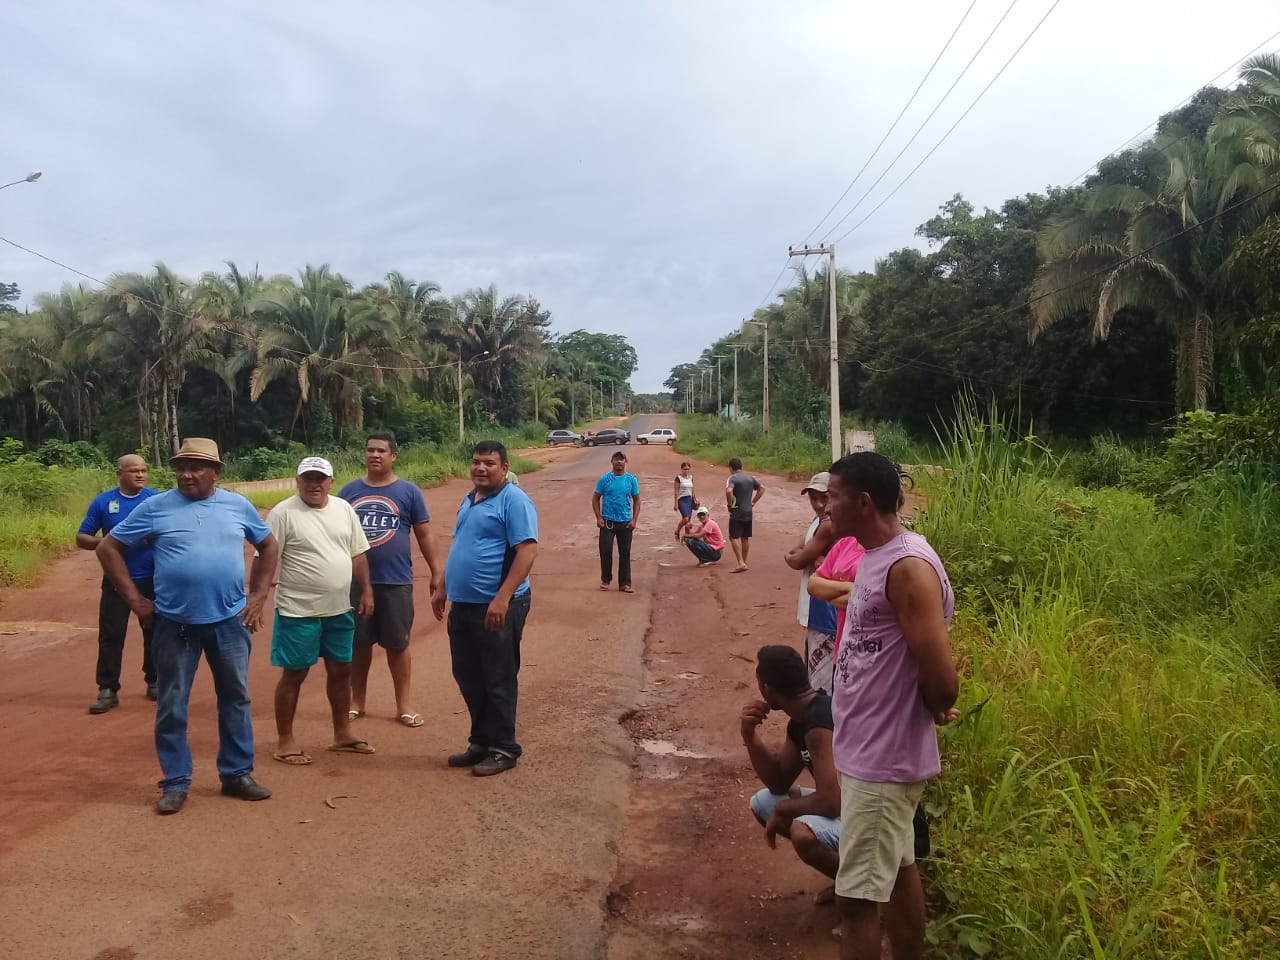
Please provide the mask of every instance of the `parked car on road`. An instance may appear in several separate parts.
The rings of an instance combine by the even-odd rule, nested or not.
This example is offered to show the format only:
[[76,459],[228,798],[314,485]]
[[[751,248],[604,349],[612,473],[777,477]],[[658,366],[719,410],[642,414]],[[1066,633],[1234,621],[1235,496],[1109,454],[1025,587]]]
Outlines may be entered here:
[[623,445],[630,441],[631,437],[629,431],[616,428],[605,428],[584,436],[583,441],[586,446],[613,444]]
[[562,444],[579,444],[583,442],[583,438],[581,435],[569,430],[561,429],[550,431],[547,435],[546,441],[549,445],[556,446]]
[[658,428],[645,433],[641,434],[636,438],[640,444],[657,443],[665,443],[672,445],[676,442],[677,438],[676,432],[670,428]]

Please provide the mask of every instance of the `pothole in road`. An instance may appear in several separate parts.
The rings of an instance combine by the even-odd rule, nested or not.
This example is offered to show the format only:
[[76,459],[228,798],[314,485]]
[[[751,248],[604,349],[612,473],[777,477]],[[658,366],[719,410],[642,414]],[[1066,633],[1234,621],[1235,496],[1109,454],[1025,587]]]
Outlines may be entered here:
[[691,759],[710,759],[709,755],[704,754],[678,747],[672,741],[652,739],[640,739],[636,741],[638,747],[655,756],[672,757]]

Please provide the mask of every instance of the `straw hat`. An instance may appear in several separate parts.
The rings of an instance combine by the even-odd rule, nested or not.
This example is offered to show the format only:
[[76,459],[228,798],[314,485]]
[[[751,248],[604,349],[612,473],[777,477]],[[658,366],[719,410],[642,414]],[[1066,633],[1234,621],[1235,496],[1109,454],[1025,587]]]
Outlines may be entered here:
[[187,438],[169,461],[171,465],[181,459],[209,462],[215,464],[220,467],[224,465],[220,457],[217,445],[214,440],[206,438]]

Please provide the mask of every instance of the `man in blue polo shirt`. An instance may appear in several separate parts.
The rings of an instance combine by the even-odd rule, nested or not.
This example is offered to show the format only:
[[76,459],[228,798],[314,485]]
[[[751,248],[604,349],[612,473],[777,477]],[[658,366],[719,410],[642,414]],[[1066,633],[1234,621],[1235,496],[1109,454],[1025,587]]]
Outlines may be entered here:
[[611,471],[599,477],[591,501],[599,532],[599,551],[601,572],[600,589],[609,590],[612,579],[612,567],[613,543],[616,538],[618,550],[618,578],[620,591],[633,593],[631,578],[631,550],[633,534],[638,521],[640,506],[640,490],[637,478],[626,470],[627,458],[625,453],[618,451],[611,456]]
[[[157,492],[146,486],[148,466],[142,457],[128,453],[118,459],[116,473],[118,487],[99,494],[92,500],[76,535],[77,548],[95,551],[103,536],[129,516],[137,506]],[[131,609],[104,574],[101,588],[96,679],[99,690],[98,697],[88,709],[91,714],[102,714],[118,706],[123,651]],[[130,579],[145,598],[153,599],[153,554],[150,546],[142,545],[126,552],[125,559]],[[157,700],[154,665],[152,655],[152,629],[150,624],[143,626],[143,668],[147,699]]]
[[515,737],[521,637],[530,606],[529,575],[537,553],[537,511],[523,490],[509,482],[508,452],[500,442],[488,440],[474,445],[471,462],[473,489],[460,503],[445,572],[445,590],[432,597],[434,615],[442,617],[447,599],[452,604],[447,621],[453,672],[470,714],[471,728],[467,750],[448,757],[450,767],[469,767],[477,777],[498,774],[514,767],[522,751]]
[[[189,437],[171,460],[178,487],[150,498],[102,539],[96,554],[113,585],[144,624],[155,619],[154,650],[158,688],[155,741],[163,776],[157,813],[176,814],[185,803],[193,771],[187,728],[189,697],[202,653],[212,673],[217,700],[219,737],[217,762],[222,794],[248,800],[266,800],[272,793],[253,779],[254,745],[248,685],[251,634],[262,624],[263,610],[279,558],[279,544],[250,502],[241,495],[216,487],[223,467],[215,441]],[[155,602],[143,596],[130,579],[124,553],[146,541],[155,553]],[[244,542],[258,547],[245,596]]]

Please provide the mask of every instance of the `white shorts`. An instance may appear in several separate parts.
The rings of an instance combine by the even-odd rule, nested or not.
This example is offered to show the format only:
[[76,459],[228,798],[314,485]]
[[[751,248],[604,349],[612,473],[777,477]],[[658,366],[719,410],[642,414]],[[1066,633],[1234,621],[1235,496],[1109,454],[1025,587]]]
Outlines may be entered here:
[[804,654],[811,687],[828,694],[833,694],[835,635],[806,627]]
[[835,892],[840,897],[887,903],[894,888],[899,870],[915,863],[915,837],[913,822],[916,808],[923,794],[926,782],[906,783],[881,783],[864,781],[840,773],[839,777],[841,793],[839,867],[835,882]]

